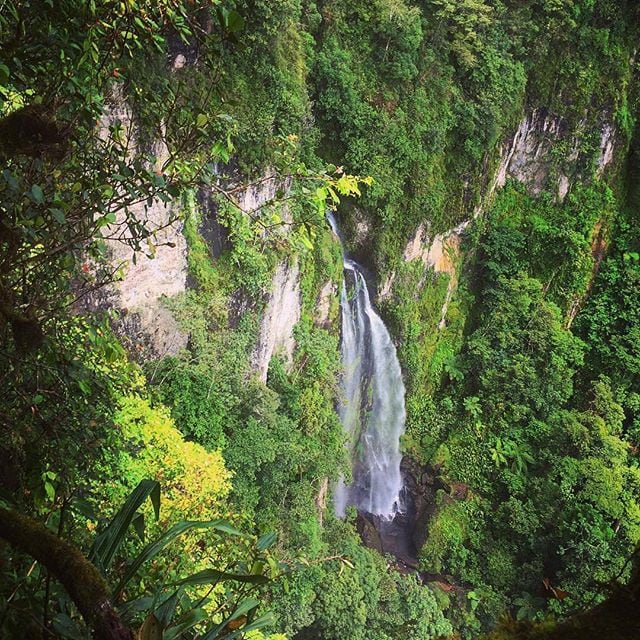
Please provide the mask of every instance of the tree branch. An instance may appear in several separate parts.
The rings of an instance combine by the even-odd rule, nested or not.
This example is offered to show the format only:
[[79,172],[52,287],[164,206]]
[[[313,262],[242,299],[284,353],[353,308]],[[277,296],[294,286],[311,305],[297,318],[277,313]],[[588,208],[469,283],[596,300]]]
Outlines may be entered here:
[[95,566],[74,546],[62,540],[51,531],[36,521],[15,511],[0,507],[0,537],[4,538],[11,546],[31,556],[43,565],[59,580],[79,610],[86,622],[94,631],[95,640],[133,640],[133,632],[121,622],[112,605],[108,593],[107,585]]

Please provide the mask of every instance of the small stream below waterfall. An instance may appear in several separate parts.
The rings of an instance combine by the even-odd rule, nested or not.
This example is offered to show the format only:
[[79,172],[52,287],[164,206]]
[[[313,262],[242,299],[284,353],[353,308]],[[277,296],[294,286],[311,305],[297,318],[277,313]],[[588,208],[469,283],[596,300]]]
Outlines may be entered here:
[[[359,529],[365,544],[393,554],[406,563],[414,562],[416,552],[411,539],[411,518],[407,511],[411,509],[412,504],[405,504],[403,479],[401,468],[400,440],[405,428],[405,390],[396,350],[388,330],[372,304],[364,269],[345,253],[344,260],[344,277],[341,292],[341,349],[343,372],[338,412],[346,434],[352,462],[352,478],[350,484],[341,479],[334,488],[334,504],[336,515],[344,517],[347,507],[354,506],[359,514]],[[328,221],[334,233],[342,241],[338,225],[332,214],[328,214]]]

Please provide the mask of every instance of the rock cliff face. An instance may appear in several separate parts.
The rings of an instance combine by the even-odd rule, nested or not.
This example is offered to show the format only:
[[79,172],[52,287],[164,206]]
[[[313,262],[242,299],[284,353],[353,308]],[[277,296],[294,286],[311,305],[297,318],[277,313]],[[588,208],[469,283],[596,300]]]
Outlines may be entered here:
[[[131,208],[137,218],[146,221],[149,229],[157,230],[154,241],[156,255],[152,258],[140,252],[135,255],[129,246],[117,240],[107,240],[110,263],[114,269],[120,268],[123,276],[120,280],[101,289],[82,302],[86,310],[114,309],[119,313],[115,328],[129,342],[133,352],[138,352],[141,357],[158,357],[174,354],[186,346],[188,336],[181,331],[164,301],[185,291],[187,284],[187,248],[178,209],[174,206],[166,206],[157,200],[146,211],[143,202]],[[131,143],[135,144],[133,116],[126,102],[116,95],[103,120],[103,132],[118,119],[122,123],[123,131],[129,131]],[[159,163],[163,162],[168,151],[161,143],[155,142],[153,151]],[[123,221],[117,219],[114,228]]]
[[[471,221],[466,221],[457,227],[445,233],[436,235],[430,238],[427,225],[423,224],[419,225],[414,235],[409,241],[405,247],[403,258],[405,262],[421,261],[426,271],[430,269],[437,273],[443,273],[449,275],[449,281],[445,300],[442,308],[439,328],[444,327],[448,307],[457,285],[458,275],[457,267],[460,250],[462,233]],[[379,289],[378,294],[378,299],[385,299],[391,297],[395,277],[395,273],[391,273]]]
[[[563,200],[570,188],[571,184],[585,178],[592,153],[585,147],[584,130],[587,124],[585,119],[571,130],[566,119],[543,108],[536,108],[524,117],[509,144],[504,147],[495,183],[497,187],[503,187],[508,177],[526,185],[530,193],[537,195],[555,181],[558,197]],[[601,114],[599,147],[596,152],[596,171],[599,176],[613,160],[616,140],[615,128],[610,122],[607,114]],[[554,158],[554,149],[564,149],[564,156]]]
[[[239,192],[237,199],[239,207],[244,211],[249,212],[254,212],[263,207],[268,203],[275,199],[278,191],[286,191],[289,187],[288,183],[278,179],[272,171],[267,170],[261,178],[249,184]],[[287,212],[283,211],[283,217],[286,218]]]
[[455,270],[454,255],[459,245],[460,235],[469,223],[465,223],[448,232],[438,234],[429,239],[426,225],[421,224],[411,240],[407,243],[403,256],[405,263],[420,259],[425,266],[433,268],[435,272],[453,274]]
[[[121,329],[130,341],[138,345],[146,345],[152,357],[176,354],[181,349],[186,347],[188,336],[180,330],[173,316],[166,306],[164,301],[185,291],[187,279],[186,243],[178,222],[158,233],[158,243],[169,242],[174,246],[158,246],[154,259],[138,253],[135,264],[130,249],[115,245],[110,248],[112,264],[124,264],[124,278],[110,287],[103,294],[102,306],[107,305],[119,311]],[[171,211],[159,206],[156,211],[148,212],[162,225],[171,215]]]
[[[105,287],[88,297],[82,304],[84,311],[91,311],[111,309],[117,312],[115,327],[132,351],[142,358],[155,358],[175,354],[188,345],[188,335],[182,331],[164,301],[185,292],[188,286],[187,245],[178,208],[157,202],[146,210],[141,203],[133,212],[139,219],[147,221],[149,228],[158,230],[154,239],[155,254],[152,258],[142,253],[134,254],[126,244],[111,240],[107,242],[110,262],[114,269],[120,268],[123,276],[119,281]],[[301,307],[299,265],[294,261],[283,260],[276,267],[266,299],[257,342],[250,357],[252,366],[265,382],[269,361],[274,353],[282,353],[288,362],[292,362],[295,345],[293,329],[300,317]],[[235,194],[239,207],[250,214],[276,198],[279,191],[288,187],[267,170],[263,177]],[[107,135],[109,126],[118,120],[125,131],[134,132],[134,120],[130,108],[122,97],[116,94],[102,121],[103,135]],[[228,242],[212,208],[203,224],[202,233],[211,248],[212,258],[217,258]],[[160,165],[167,156],[167,149],[160,143],[156,142],[152,151]],[[210,208],[210,198],[205,189],[199,196],[200,204],[206,212]],[[240,313],[253,312],[254,305],[241,305]],[[135,137],[131,132],[132,143],[136,144]],[[182,62],[176,58],[177,66]]]
[[327,280],[320,290],[316,304],[316,310],[314,316],[314,321],[316,326],[325,327],[329,326],[333,301],[337,302],[338,298],[338,289],[332,280]]
[[[272,277],[270,289],[267,294],[266,305],[262,317],[257,342],[251,357],[251,364],[261,380],[266,383],[269,362],[272,356],[278,354],[283,356],[288,366],[292,365],[295,346],[293,331],[301,316],[300,271],[298,261],[285,259],[279,262]],[[279,180],[270,172],[266,172],[263,178],[243,189],[238,198],[238,203],[241,209],[249,213],[254,212],[276,198],[279,191],[286,191],[289,185]],[[284,207],[280,214],[287,223],[288,213]]]
[[291,366],[295,345],[293,330],[300,318],[301,310],[301,299],[299,277],[299,266],[297,262],[290,264],[283,260],[277,267],[273,276],[271,292],[262,318],[258,341],[252,356],[252,364],[262,381],[266,383],[269,361],[273,355],[279,353],[284,356],[287,363]]

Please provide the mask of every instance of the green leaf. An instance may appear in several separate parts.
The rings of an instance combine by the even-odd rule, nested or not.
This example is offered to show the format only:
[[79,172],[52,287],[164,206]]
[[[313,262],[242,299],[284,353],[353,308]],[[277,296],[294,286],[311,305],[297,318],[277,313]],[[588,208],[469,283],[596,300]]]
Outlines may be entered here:
[[149,480],[142,480],[129,496],[125,503],[103,531],[97,536],[89,555],[90,560],[103,570],[107,569],[124,538],[126,533],[138,509],[146,499],[150,498],[154,507],[156,519],[159,519],[160,495],[160,486],[157,481]]
[[132,525],[136,533],[141,541],[144,542],[145,536],[145,521],[143,513],[136,513],[132,521]]
[[4,85],[8,82],[10,75],[10,71],[8,67],[4,64],[0,64],[0,85]]
[[198,608],[200,609],[192,609],[179,618],[174,625],[170,626],[164,633],[163,640],[174,640],[182,635],[183,632],[193,627],[200,622],[208,617],[208,615],[204,609]]
[[[154,510],[154,514],[157,521],[159,518],[160,506],[161,488],[159,483],[155,481],[149,481],[153,483],[149,496],[152,503]],[[146,481],[142,481],[141,484]]]
[[[219,633],[225,628],[228,623],[242,616],[247,614],[261,604],[254,598],[246,598],[236,607],[230,616],[225,619],[219,624],[203,636],[202,640],[213,640],[217,638]],[[248,627],[243,627],[240,631],[245,631]]]
[[44,204],[44,194],[42,189],[39,185],[35,184],[31,188],[31,196],[34,202],[38,204]]
[[169,544],[175,539],[187,531],[193,529],[208,529],[228,531],[229,525],[225,522],[221,520],[213,521],[182,521],[177,523],[157,539],[146,546],[130,565],[113,592],[116,597],[144,563],[152,559]]
[[190,576],[175,583],[177,585],[197,585],[210,584],[230,580],[238,582],[254,584],[264,584],[270,581],[268,578],[262,575],[237,574],[221,571],[214,569],[206,569]]
[[163,627],[167,627],[174,616],[177,605],[182,594],[182,589],[179,588],[163,601],[161,605],[156,608],[154,612]]
[[53,485],[48,481],[45,481],[44,486],[45,491],[46,495],[49,500],[53,501],[55,497],[55,489]]
[[69,640],[85,640],[86,636],[82,631],[75,621],[74,621],[67,615],[59,612],[53,620],[52,623],[54,629],[58,635]]
[[49,210],[52,215],[58,224],[62,225],[66,223],[66,217],[64,213],[61,209],[55,208],[50,208]]
[[78,380],[78,385],[80,389],[84,395],[90,395],[91,393],[91,387],[85,380],[81,379]]
[[278,564],[275,559],[271,556],[267,556],[267,561],[269,568],[269,577],[272,579],[276,578],[278,574]]
[[155,598],[151,596],[143,596],[124,603],[118,607],[118,611],[122,618],[125,619],[131,618],[136,613],[147,612],[154,606]]
[[85,499],[77,496],[72,500],[71,504],[75,511],[76,511],[85,518],[92,521],[97,521],[98,519],[92,505]]
[[231,640],[240,636],[250,631],[258,630],[274,624],[276,620],[272,612],[268,612],[242,628],[235,631],[229,635],[225,636],[225,640]]
[[305,248],[309,250],[313,250],[314,247],[313,244],[306,234],[300,234],[300,239]]
[[196,122],[197,127],[201,128],[205,126],[208,122],[208,118],[206,114],[201,113],[197,115]]
[[228,30],[232,33],[236,33],[242,30],[245,24],[244,19],[237,11],[232,10],[227,13],[226,19],[226,25]]
[[4,179],[8,185],[10,189],[15,191],[19,189],[19,184],[17,180],[15,175],[9,170],[5,169],[2,173]]
[[229,162],[231,156],[228,147],[222,141],[216,141],[213,146],[211,153],[213,157],[219,158],[223,163]]
[[256,547],[258,551],[263,551],[270,548],[274,544],[277,539],[277,533],[273,532],[269,532],[260,537],[257,543]]
[[217,531],[229,534],[234,536],[248,538],[248,534],[242,532],[229,524],[223,520],[217,520],[206,523],[208,528],[213,528]]

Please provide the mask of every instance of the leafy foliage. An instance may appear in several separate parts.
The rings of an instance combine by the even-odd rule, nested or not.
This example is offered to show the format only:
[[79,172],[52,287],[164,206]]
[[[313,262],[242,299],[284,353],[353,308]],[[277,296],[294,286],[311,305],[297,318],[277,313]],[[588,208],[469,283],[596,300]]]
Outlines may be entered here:
[[[112,580],[124,616],[146,637],[163,628],[165,638],[258,636],[268,621],[250,590],[265,583],[279,629],[298,638],[429,638],[452,633],[444,608],[464,636],[491,625],[506,609],[520,619],[564,612],[600,597],[600,584],[626,572],[625,559],[640,538],[637,349],[637,193],[621,213],[613,191],[600,183],[573,187],[564,203],[508,184],[475,227],[447,276],[401,262],[404,244],[420,223],[430,237],[460,222],[475,208],[496,162],[500,145],[528,105],[545,104],[582,138],[581,177],[594,177],[605,104],[620,148],[632,138],[635,122],[633,51],[637,41],[636,3],[629,1],[360,0],[350,3],[283,0],[33,2],[8,0],[0,16],[0,294],[2,487],[22,509],[80,547],[88,549],[97,527],[96,558]],[[352,248],[383,277],[395,272],[394,293],[381,307],[399,343],[407,384],[407,452],[438,467],[441,483],[420,567],[454,577],[458,586],[450,596],[390,570],[389,561],[359,544],[352,522],[337,522],[328,512],[327,489],[348,466],[335,405],[340,368],[334,292],[343,259],[324,222],[325,210],[339,205]],[[146,378],[129,362],[105,320],[69,317],[76,297],[120,277],[120,267],[104,261],[115,242],[153,257],[166,225],[185,223],[191,288],[167,304],[190,337],[188,350],[145,365]],[[76,614],[43,566],[1,548],[2,633],[80,635]],[[301,308],[293,360],[273,357],[265,384],[252,375],[251,358],[275,268],[298,265]],[[159,523],[150,507],[130,500],[120,521],[118,507],[146,479],[164,486]],[[222,239],[214,254],[204,236],[215,225]],[[235,536],[235,529],[278,532],[279,536]],[[552,172],[562,169],[567,144],[557,147]],[[276,557],[297,569],[267,584],[281,570]],[[143,532],[150,538],[139,543],[124,530]]]
[[[467,499],[459,503],[443,493],[420,557],[425,570],[448,573],[471,585],[477,596],[473,619],[462,616],[458,625],[474,633],[479,621],[491,620],[491,604],[497,597],[519,617],[537,618],[546,610],[561,613],[599,598],[599,586],[624,573],[626,560],[637,543],[638,467],[624,427],[632,414],[618,401],[629,396],[606,373],[617,369],[590,360],[609,340],[590,334],[586,344],[568,329],[574,305],[592,285],[594,235],[614,218],[618,209],[609,190],[592,187],[578,190],[562,206],[543,197],[534,200],[510,187],[500,194],[480,234],[468,285],[475,298],[461,351],[455,356],[454,374],[444,374],[430,413],[439,412],[439,421],[429,419],[427,437],[445,439],[431,455],[447,479],[467,485]],[[589,302],[580,313],[580,325],[616,312],[613,304],[605,310]],[[595,282],[606,283],[607,267],[603,267]],[[481,616],[476,606],[489,607]],[[564,305],[564,314],[554,301]]]

